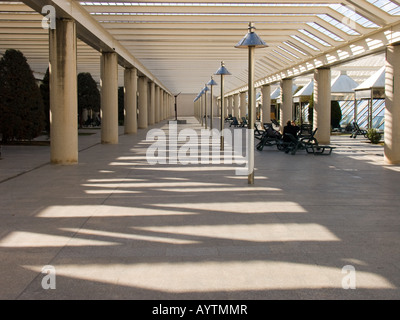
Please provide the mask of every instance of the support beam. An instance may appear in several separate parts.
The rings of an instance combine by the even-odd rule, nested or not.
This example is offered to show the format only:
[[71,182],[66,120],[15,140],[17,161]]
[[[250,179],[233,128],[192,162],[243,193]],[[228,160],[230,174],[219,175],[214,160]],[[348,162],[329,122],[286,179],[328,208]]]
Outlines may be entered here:
[[147,98],[148,92],[148,82],[147,77],[139,77],[138,82],[139,97],[138,102],[138,108],[139,112],[138,121],[138,128],[140,129],[144,129],[148,127],[148,96]]
[[261,87],[262,99],[262,118],[261,122],[264,123],[270,123],[271,121],[271,97],[270,99],[271,91],[271,86],[269,85],[265,85]]
[[49,35],[50,85],[50,125],[51,129],[50,138],[51,142],[50,149],[50,153],[51,163],[60,164],[76,164],[78,161],[78,139],[77,116],[77,86],[76,37],[76,28],[74,20],[63,19],[57,20],[57,29],[50,29]]
[[233,100],[234,98],[233,103],[234,101],[233,116],[236,117],[239,121],[239,94],[235,94]]
[[400,125],[399,121],[400,117],[400,45],[387,46],[386,56],[385,89],[386,101],[384,139],[384,154],[385,162],[392,164],[400,164]]
[[102,113],[101,138],[101,142],[105,144],[118,144],[118,57],[116,53],[112,52],[103,52],[101,58],[101,107]]
[[239,122],[242,117],[246,117],[247,110],[247,106],[246,99],[247,92],[241,92],[240,95],[240,118],[239,120],[238,118]]
[[228,116],[233,114],[233,95],[232,95],[227,98],[227,116]]
[[315,71],[314,76],[314,99],[313,122],[313,129],[319,128],[318,129],[315,136],[320,144],[330,144],[331,118],[331,72],[330,68],[320,68]]
[[125,134],[137,133],[137,68],[126,68],[124,72],[124,103],[125,107],[124,130]]
[[282,131],[288,120],[292,120],[293,118],[293,110],[292,106],[293,102],[293,80],[291,79],[283,79],[281,82],[281,98],[280,119],[280,123]]
[[157,86],[155,88],[155,123],[161,122],[160,121],[160,88],[161,87]]

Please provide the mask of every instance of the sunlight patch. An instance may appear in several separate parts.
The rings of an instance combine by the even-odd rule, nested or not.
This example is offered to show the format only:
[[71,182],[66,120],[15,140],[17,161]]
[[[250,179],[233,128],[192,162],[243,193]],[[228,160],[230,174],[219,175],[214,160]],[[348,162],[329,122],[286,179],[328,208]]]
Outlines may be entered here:
[[[330,288],[343,290],[342,285],[343,275],[340,268],[282,261],[217,261],[140,263],[104,263],[54,264],[58,277],[90,281],[96,283],[104,283],[121,286],[135,290],[145,289],[160,292],[189,293],[200,292],[218,292],[225,291],[232,292],[262,290],[292,290],[313,289],[318,290]],[[389,281],[380,275],[371,272],[357,271],[357,289],[397,289]],[[43,266],[31,265],[25,265],[24,268],[40,273]],[[62,290],[59,286],[56,290]]]

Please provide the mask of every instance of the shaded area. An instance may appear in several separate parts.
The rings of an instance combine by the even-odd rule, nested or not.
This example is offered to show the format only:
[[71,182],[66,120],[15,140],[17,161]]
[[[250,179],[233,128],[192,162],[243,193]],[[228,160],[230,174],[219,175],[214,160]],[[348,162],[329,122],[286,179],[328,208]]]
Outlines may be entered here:
[[[337,148],[330,157],[317,157],[300,152],[291,157],[272,148],[256,153],[256,185],[247,186],[247,177],[235,176],[235,165],[148,165],[145,155],[149,142],[145,141],[145,131],[135,136],[121,136],[119,145],[97,145],[80,153],[80,162],[77,166],[65,167],[47,165],[0,184],[2,204],[0,234],[2,299],[390,299],[399,299],[399,230],[400,218],[396,204],[399,175],[397,166],[383,166],[379,149],[366,149],[356,140],[335,140]],[[43,290],[41,268],[52,264],[56,268],[57,289]],[[342,267],[355,266],[357,290],[342,290]],[[188,126],[200,129],[191,118]]]

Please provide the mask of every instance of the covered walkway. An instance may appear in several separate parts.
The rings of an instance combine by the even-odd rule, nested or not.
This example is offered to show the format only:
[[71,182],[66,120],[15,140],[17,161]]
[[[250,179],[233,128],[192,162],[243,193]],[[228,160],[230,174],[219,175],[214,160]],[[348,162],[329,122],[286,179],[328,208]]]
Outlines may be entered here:
[[[255,155],[255,184],[249,187],[246,176],[235,176],[235,164],[203,164],[199,165],[165,164],[149,165],[146,159],[146,150],[152,142],[146,141],[147,128],[133,135],[119,135],[119,144],[101,144],[96,136],[79,135],[79,163],[69,167],[49,164],[49,147],[25,148],[22,168],[17,147],[4,146],[0,170],[0,258],[0,299],[309,299],[398,299],[400,295],[400,243],[398,199],[398,188],[400,181],[400,167],[384,165],[383,147],[367,145],[363,138],[330,137],[336,148],[331,156],[314,156],[299,152],[293,157],[268,147]],[[42,289],[44,275],[41,269],[48,264],[56,269],[56,289]],[[180,125],[179,130],[188,127],[200,131],[201,127],[194,118],[187,118],[188,125]],[[148,128],[160,127],[167,132],[167,122],[163,121]],[[355,289],[342,288],[353,284]]]

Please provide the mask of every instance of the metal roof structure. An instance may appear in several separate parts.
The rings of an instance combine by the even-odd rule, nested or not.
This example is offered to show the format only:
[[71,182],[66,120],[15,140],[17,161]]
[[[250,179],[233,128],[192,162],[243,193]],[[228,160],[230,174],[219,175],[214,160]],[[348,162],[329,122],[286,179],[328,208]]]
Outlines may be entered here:
[[90,72],[97,81],[100,73],[100,52],[112,50],[118,53],[121,71],[119,75],[121,86],[123,82],[122,68],[132,66],[170,93],[198,93],[223,60],[232,75],[226,79],[225,92],[229,94],[247,89],[247,51],[235,49],[235,44],[246,34],[248,22],[254,22],[257,33],[269,46],[255,51],[255,71],[256,87],[286,78],[293,78],[309,74],[316,68],[327,66],[335,67],[369,55],[384,52],[386,45],[400,42],[400,0],[300,0],[261,1],[253,2],[233,0],[206,1],[180,0],[125,1],[25,0],[23,1],[0,1],[0,54],[9,48],[21,50],[34,71],[44,73],[48,65],[48,30],[42,27],[43,17],[49,12],[42,10],[45,5],[54,5],[58,18],[74,18],[77,24],[78,50],[78,72]]

